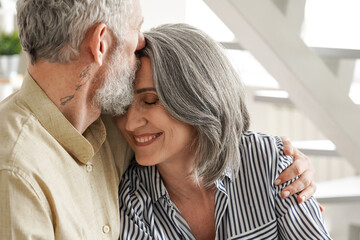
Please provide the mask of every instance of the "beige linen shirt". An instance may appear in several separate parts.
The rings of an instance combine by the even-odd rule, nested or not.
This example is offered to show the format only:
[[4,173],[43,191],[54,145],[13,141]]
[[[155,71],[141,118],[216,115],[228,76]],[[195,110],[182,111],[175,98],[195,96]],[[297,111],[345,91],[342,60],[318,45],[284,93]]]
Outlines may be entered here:
[[121,174],[127,166],[131,155],[131,151],[109,117],[105,118],[110,135],[111,147],[106,136],[106,130],[103,122],[100,118],[91,125],[82,135],[72,126],[32,78],[26,74],[22,88],[0,104],[0,239],[97,239],[117,239],[119,234],[118,187]]

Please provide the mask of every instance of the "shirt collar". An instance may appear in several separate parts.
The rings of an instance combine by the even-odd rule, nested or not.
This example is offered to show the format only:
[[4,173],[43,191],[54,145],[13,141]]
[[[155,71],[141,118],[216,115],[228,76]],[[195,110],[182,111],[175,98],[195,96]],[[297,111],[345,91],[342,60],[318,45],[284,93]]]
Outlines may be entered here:
[[150,177],[151,179],[149,187],[151,188],[150,193],[151,191],[151,198],[156,202],[161,198],[165,197],[163,196],[168,196],[168,193],[165,187],[162,179],[159,172],[158,171],[156,166],[150,166],[149,169]]
[[41,124],[63,147],[67,152],[79,161],[85,164],[89,161],[100,148],[106,138],[106,131],[103,123],[100,118],[88,127],[88,128],[84,133],[84,135],[80,134],[70,122],[64,116],[30,75],[27,73],[24,78],[20,92],[20,96],[24,102],[29,108]]
[[226,169],[223,173],[221,177],[215,181],[215,186],[216,186],[218,190],[227,195],[227,191],[224,182],[229,181],[230,183],[233,179],[234,171],[233,171],[230,169]]
[[[146,181],[146,182],[150,183],[146,186],[151,189],[147,191],[151,193],[151,200],[152,198],[154,202],[156,202],[161,198],[165,197],[163,196],[168,196],[168,193],[159,172],[158,171],[156,167],[157,166],[147,166],[149,167],[145,167],[149,173],[150,179]],[[227,193],[223,180],[226,179],[231,182],[233,177],[233,173],[234,172],[229,169],[225,170],[221,178],[217,179],[214,183],[218,190],[226,194],[228,194]],[[136,163],[140,169],[142,166]]]

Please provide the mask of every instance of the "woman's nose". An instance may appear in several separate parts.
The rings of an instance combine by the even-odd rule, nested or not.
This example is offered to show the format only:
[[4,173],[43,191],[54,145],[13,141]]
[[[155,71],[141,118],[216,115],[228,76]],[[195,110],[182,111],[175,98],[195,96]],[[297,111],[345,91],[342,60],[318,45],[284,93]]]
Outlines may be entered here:
[[128,131],[134,131],[139,128],[145,125],[146,125],[147,122],[145,117],[143,116],[142,112],[137,109],[136,106],[131,105],[128,110],[127,113],[125,128]]

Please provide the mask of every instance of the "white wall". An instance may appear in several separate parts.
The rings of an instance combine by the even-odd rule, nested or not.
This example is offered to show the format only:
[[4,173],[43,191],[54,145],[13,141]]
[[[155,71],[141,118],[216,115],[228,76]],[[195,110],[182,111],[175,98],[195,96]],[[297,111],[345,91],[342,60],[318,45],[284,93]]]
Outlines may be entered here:
[[146,31],[153,27],[157,26],[161,24],[170,23],[177,23],[185,21],[186,13],[186,0],[140,0],[142,8],[144,18],[144,22],[142,30]]

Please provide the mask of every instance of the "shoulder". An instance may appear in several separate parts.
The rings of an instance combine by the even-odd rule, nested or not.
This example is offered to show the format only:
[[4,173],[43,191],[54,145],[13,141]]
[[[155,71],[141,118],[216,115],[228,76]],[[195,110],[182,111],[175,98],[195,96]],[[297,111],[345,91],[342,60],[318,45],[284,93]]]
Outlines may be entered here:
[[[19,147],[23,141],[27,139],[27,135],[32,131],[39,135],[41,131],[33,126],[40,125],[37,127],[41,127],[40,123],[37,121],[31,112],[26,106],[26,104],[19,100],[17,94],[19,93],[15,93],[0,103],[0,123],[1,121],[0,130],[0,167],[6,165],[16,165],[13,161],[16,159],[17,151],[24,151],[25,146],[23,145]],[[36,140],[32,136],[28,142],[28,143],[36,146]]]
[[243,133],[240,142],[240,149],[241,161],[242,165],[246,164],[254,166],[262,171],[266,171],[266,174],[271,174],[274,179],[279,173],[292,164],[292,156],[286,156],[283,151],[283,144],[281,138],[277,136],[273,136],[261,133],[257,133],[249,131]]
[[23,176],[27,175],[32,181],[36,181],[46,176],[49,180],[54,177],[53,172],[58,171],[54,159],[59,163],[64,161],[64,156],[69,156],[65,150],[44,127],[22,99],[13,94],[6,102],[0,104],[0,164],[0,170],[8,171],[9,169],[14,172],[14,176]]
[[282,147],[282,142],[280,137],[261,133],[257,132],[247,131],[242,134],[241,140],[241,144],[243,145],[262,148],[273,148]]
[[[43,169],[44,163],[44,159],[50,158],[44,147],[43,140],[48,135],[44,130],[42,126],[32,113],[27,107],[26,103],[20,100],[17,92],[6,99],[0,104],[0,177],[0,183],[1,192],[5,195],[11,196],[21,192],[22,194],[21,198],[12,197],[11,202],[20,199],[24,200],[26,197],[30,199],[36,200],[44,205],[49,210],[45,194],[41,188],[39,180],[42,175],[38,170]],[[47,168],[42,171],[47,172]]]
[[240,142],[240,149],[244,151],[245,149],[249,152],[255,153],[263,157],[267,157],[275,155],[278,157],[284,155],[283,148],[283,143],[280,137],[276,136],[269,135],[265,134],[248,131],[243,133]]
[[263,159],[271,157],[275,155],[280,151],[282,151],[282,143],[280,138],[273,136],[265,134],[248,131],[243,133],[240,142],[240,151],[241,149],[243,156],[244,154],[249,157],[254,156],[256,156],[257,159],[261,158]]

